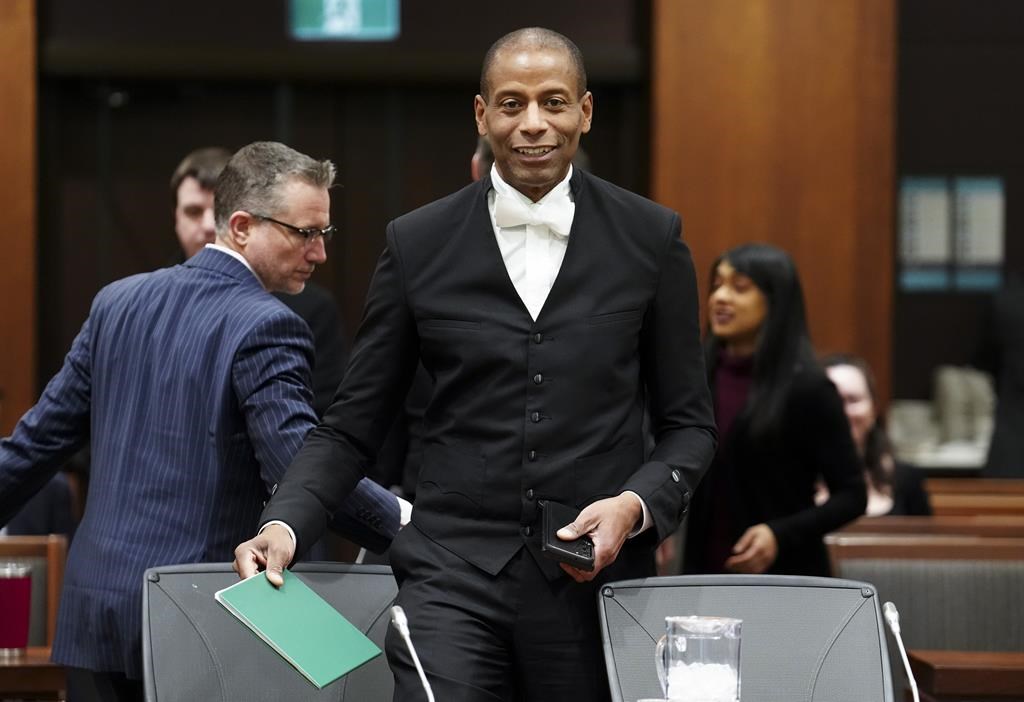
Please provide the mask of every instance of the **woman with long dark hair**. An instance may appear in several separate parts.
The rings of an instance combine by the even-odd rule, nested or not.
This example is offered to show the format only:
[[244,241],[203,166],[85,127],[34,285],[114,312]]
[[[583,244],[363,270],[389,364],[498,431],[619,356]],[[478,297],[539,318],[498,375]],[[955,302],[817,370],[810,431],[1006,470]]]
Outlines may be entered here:
[[[920,472],[911,466],[896,461],[891,444],[884,429],[884,421],[878,407],[873,374],[864,358],[849,354],[834,354],[822,359],[822,365],[842,398],[853,441],[860,457],[866,480],[868,498],[866,516],[899,515],[930,515],[932,511]],[[821,501],[828,498],[828,490],[822,486],[817,499]]]
[[[766,244],[746,244],[727,251],[712,265],[712,283],[708,302],[707,367],[713,392],[720,442],[714,463],[695,492],[687,529],[683,569],[694,574],[723,572],[827,575],[831,572],[822,536],[863,514],[866,500],[864,478],[838,393],[815,360],[807,329],[803,295],[794,262],[784,251]],[[815,486],[819,479],[829,488],[829,499],[821,505],[814,504]]]

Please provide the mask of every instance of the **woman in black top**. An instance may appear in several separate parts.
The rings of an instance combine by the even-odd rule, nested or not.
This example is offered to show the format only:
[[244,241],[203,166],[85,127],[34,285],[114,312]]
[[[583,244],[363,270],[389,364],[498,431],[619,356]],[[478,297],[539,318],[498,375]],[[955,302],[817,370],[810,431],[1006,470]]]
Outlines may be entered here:
[[[866,501],[864,478],[838,393],[815,361],[807,331],[802,290],[792,258],[778,248],[763,244],[744,244],[725,253],[713,265],[711,290],[708,302],[709,330],[706,340],[709,381],[713,389],[720,442],[715,461],[694,494],[687,531],[683,570],[693,573],[737,572],[827,575],[831,572],[822,536],[863,514]],[[825,503],[815,505],[815,487],[820,478],[831,492]]]
[[[851,435],[862,462],[868,493],[866,516],[899,515],[928,515],[932,513],[929,501],[920,473],[913,467],[896,461],[883,426],[884,422],[878,411],[873,373],[861,357],[845,354],[827,356],[822,362],[827,374],[838,389],[850,426]],[[819,499],[827,498],[827,489],[819,489]]]

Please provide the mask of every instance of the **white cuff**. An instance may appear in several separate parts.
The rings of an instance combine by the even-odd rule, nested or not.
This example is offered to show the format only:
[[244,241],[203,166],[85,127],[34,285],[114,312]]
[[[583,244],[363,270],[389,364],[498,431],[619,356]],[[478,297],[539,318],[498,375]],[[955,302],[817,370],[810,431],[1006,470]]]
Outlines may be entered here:
[[413,508],[412,503],[399,496],[396,495],[400,509],[400,526],[405,527],[411,520]]
[[643,499],[635,492],[627,490],[622,493],[634,496],[640,503],[643,513],[643,519],[641,524],[627,535],[627,538],[632,538],[642,533],[653,526],[653,521],[648,507]]
[[293,551],[297,546],[297,538],[292,528],[287,524],[279,520],[270,520],[260,528],[259,533],[261,533],[268,527],[272,525],[279,525],[286,529],[292,541]]

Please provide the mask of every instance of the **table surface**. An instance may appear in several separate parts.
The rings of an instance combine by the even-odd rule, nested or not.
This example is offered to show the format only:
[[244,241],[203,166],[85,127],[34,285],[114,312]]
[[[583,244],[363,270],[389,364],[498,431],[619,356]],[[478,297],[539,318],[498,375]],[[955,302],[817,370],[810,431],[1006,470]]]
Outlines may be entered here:
[[0,699],[7,697],[28,696],[38,699],[62,699],[66,684],[66,675],[63,667],[50,661],[50,647],[29,647],[24,655],[10,659],[0,659]]
[[1024,652],[989,652],[934,650],[910,650],[908,656],[920,689],[934,699],[949,700],[964,698],[1001,700],[1024,699]]

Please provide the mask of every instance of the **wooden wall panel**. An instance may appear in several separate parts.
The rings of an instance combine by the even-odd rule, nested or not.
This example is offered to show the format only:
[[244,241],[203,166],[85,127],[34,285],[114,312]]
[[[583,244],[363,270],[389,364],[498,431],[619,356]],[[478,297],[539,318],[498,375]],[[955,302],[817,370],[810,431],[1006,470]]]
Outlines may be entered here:
[[0,211],[4,219],[0,231],[0,327],[0,436],[9,434],[17,420],[34,401],[36,233],[36,101],[35,0],[3,0],[0,4],[0,148]]
[[652,16],[652,196],[683,215],[685,238],[694,252],[703,298],[710,263],[722,250],[747,241],[766,241],[787,249],[797,261],[807,297],[812,336],[819,351],[849,350],[865,355],[877,372],[882,398],[889,396],[893,240],[895,21],[897,0],[841,0],[811,3],[801,0],[654,0]]

